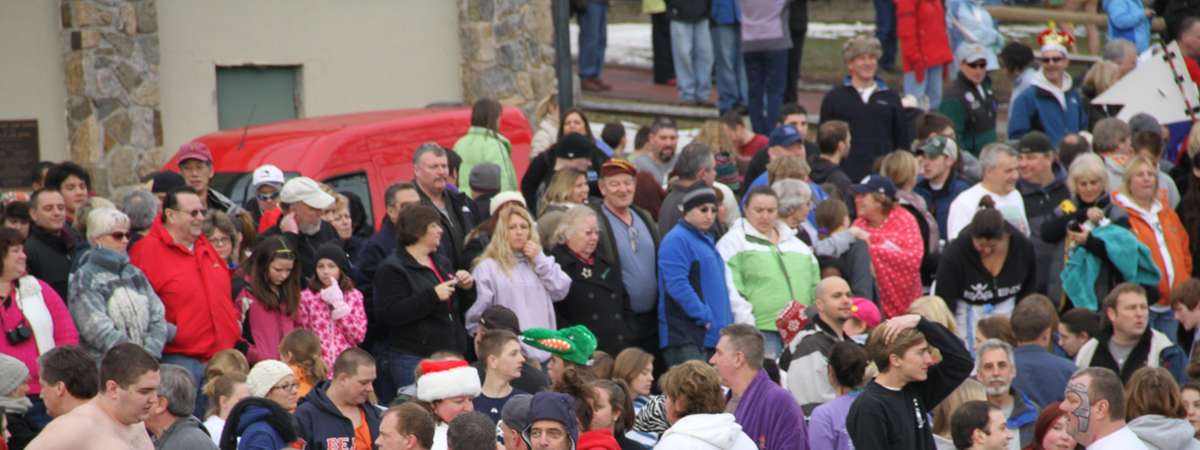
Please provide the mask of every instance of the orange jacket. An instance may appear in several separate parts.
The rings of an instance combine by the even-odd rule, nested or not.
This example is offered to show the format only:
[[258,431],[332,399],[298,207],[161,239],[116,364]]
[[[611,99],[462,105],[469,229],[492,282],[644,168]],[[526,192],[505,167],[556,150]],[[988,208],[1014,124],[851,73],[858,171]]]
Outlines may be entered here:
[[[1120,206],[1128,216],[1130,228],[1139,241],[1148,247],[1161,276],[1158,286],[1160,295],[1158,305],[1169,305],[1169,293],[1171,289],[1189,278],[1192,271],[1193,264],[1188,235],[1177,214],[1172,208],[1166,207],[1166,199],[1159,199],[1160,208],[1156,216],[1162,228],[1162,234],[1166,240],[1165,245],[1159,242],[1155,232],[1144,218],[1130,206],[1126,197],[1114,194],[1114,204]],[[1164,246],[1169,253],[1174,275],[1174,283],[1169,279],[1162,250]]]

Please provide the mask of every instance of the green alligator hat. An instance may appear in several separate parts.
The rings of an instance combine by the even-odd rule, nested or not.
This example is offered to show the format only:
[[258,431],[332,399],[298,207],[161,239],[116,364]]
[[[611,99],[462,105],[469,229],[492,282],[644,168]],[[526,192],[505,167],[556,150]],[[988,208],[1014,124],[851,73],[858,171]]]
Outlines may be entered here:
[[521,341],[535,348],[546,351],[558,356],[567,361],[580,365],[587,366],[592,355],[597,347],[597,341],[593,333],[583,324],[557,330],[552,330],[541,328],[530,328],[521,333]]

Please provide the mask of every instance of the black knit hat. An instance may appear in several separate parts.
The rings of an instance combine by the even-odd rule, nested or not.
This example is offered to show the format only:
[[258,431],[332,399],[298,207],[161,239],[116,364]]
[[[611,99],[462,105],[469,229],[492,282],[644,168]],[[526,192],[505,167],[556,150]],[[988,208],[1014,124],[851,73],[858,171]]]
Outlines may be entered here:
[[161,193],[167,193],[176,188],[186,186],[186,182],[182,176],[176,172],[166,171],[162,171],[153,175],[152,180],[152,193],[158,194]]
[[350,262],[345,252],[340,245],[330,242],[322,245],[317,249],[316,256],[316,261],[323,259],[328,259],[335,263],[339,268],[342,274],[346,276],[350,276]]
[[595,147],[595,143],[589,138],[581,134],[573,133],[569,133],[562,137],[555,145],[553,150],[556,158],[568,159],[589,158],[593,153],[592,151]]
[[717,204],[715,192],[710,188],[705,187],[688,192],[681,201],[681,210],[686,214],[687,211],[705,204]]

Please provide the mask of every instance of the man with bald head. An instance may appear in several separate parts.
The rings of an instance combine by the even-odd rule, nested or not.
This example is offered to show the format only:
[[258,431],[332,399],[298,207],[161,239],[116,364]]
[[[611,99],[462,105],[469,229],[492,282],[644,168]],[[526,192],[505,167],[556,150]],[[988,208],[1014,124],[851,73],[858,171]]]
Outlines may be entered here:
[[844,323],[851,317],[853,301],[849,285],[844,279],[835,276],[823,279],[816,287],[814,305],[818,313],[799,334],[789,342],[784,343],[791,355],[790,362],[786,369],[789,375],[787,379],[788,389],[807,415],[818,406],[835,398],[835,392],[828,379],[828,358],[835,344],[846,339],[843,330]]

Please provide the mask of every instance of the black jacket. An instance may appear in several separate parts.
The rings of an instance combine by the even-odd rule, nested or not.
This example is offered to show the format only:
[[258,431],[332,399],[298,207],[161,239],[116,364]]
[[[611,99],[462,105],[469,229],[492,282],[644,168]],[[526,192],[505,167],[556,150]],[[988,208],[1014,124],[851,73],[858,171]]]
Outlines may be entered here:
[[[520,183],[520,190],[525,199],[528,211],[539,211],[538,206],[541,189],[553,178],[556,161],[553,148],[542,153],[531,161]],[[601,198],[598,182],[599,178],[599,170],[603,163],[611,159],[603,151],[593,148],[591,158],[591,165],[586,174],[589,185],[589,197]]]
[[[466,196],[460,193],[452,193],[446,189],[443,193],[443,201],[446,208],[445,214],[439,213],[440,224],[443,229],[441,241],[437,253],[445,257],[452,267],[456,270],[470,270],[469,261],[465,261],[462,256],[466,236],[474,226],[471,208],[473,204]],[[421,204],[436,208],[428,196],[422,189],[418,188],[417,191],[420,198]]]
[[[462,354],[467,351],[468,341],[464,325],[456,306],[464,295],[473,295],[473,291],[458,289],[449,301],[440,301],[433,287],[441,283],[432,270],[418,262],[404,248],[398,248],[380,266],[375,280],[374,317],[387,328],[383,331],[384,341],[395,350],[426,357],[436,351],[447,350]],[[436,254],[431,255],[438,270],[447,279],[454,274],[447,260]]]
[[377,270],[384,259],[394,252],[398,244],[395,229],[390,220],[385,217],[379,231],[366,240],[356,254],[351,257],[352,264],[358,269],[355,275],[359,278],[353,278],[356,288],[362,292],[369,316],[372,312],[369,306],[373,299],[373,283]]
[[711,7],[709,0],[666,0],[666,4],[667,8],[666,13],[669,20],[676,21],[694,22],[708,18]]
[[74,270],[74,262],[89,246],[83,238],[72,228],[68,226],[64,226],[61,233],[54,234],[34,224],[30,228],[30,234],[25,243],[25,250],[27,257],[27,272],[50,285],[66,303],[68,299],[68,288],[69,274]]
[[1039,263],[1036,259],[1032,241],[1010,224],[1006,223],[1010,236],[1008,254],[999,275],[994,278],[983,265],[982,261],[970,238],[973,228],[968,226],[946,247],[940,262],[936,278],[936,295],[944,299],[952,312],[960,302],[977,305],[999,303],[1010,299],[1019,300],[1035,292],[1037,271]]
[[[322,450],[330,450],[355,448],[355,430],[352,421],[343,415],[326,393],[330,385],[330,381],[320,381],[305,397],[305,401],[300,404],[294,414],[298,423],[299,435],[307,444],[307,449]],[[378,437],[381,418],[381,410],[367,403],[360,406],[371,435],[372,442]]]
[[869,382],[850,408],[846,418],[846,428],[856,449],[863,450],[905,449],[932,450],[936,448],[929,416],[930,411],[953,392],[970,374],[974,366],[973,361],[960,339],[942,326],[922,318],[916,328],[924,335],[930,346],[939,350],[943,358],[941,362],[929,368],[927,380],[907,383],[899,392],[886,388],[873,381]]
[[853,137],[849,156],[840,163],[851,180],[861,179],[871,172],[872,165],[876,159],[900,148],[908,148],[912,139],[899,94],[877,79],[877,89],[870,95],[868,104],[863,102],[859,93],[847,77],[844,82],[828,91],[822,100],[820,116],[822,123],[832,120],[846,121],[850,127],[850,132]]
[[583,324],[596,335],[598,342],[598,349],[614,355],[632,344],[633,336],[627,324],[633,315],[621,276],[621,272],[602,258],[593,255],[593,264],[589,265],[580,260],[565,244],[560,244],[550,251],[564,272],[570,276],[572,283],[566,298],[554,304],[559,328]]
[[266,237],[278,235],[284,238],[289,248],[296,252],[301,269],[302,279],[306,280],[315,274],[317,249],[323,244],[331,242],[341,245],[341,240],[335,229],[327,222],[321,220],[319,230],[314,235],[308,235],[301,233],[285,233],[280,230],[279,223],[266,231],[262,236]]

